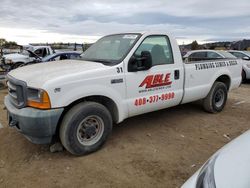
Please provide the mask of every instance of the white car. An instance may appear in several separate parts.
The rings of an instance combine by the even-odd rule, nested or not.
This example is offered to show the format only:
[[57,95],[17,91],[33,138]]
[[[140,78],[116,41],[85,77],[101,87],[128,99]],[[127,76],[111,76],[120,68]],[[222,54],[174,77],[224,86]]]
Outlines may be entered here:
[[181,188],[249,188],[250,186],[250,131],[248,131],[242,135],[231,142],[218,151],[198,170]]
[[220,50],[195,50],[187,52],[187,54],[183,57],[185,62],[201,61],[208,60],[228,59],[233,59],[237,58],[228,52]]
[[243,51],[229,50],[231,51],[227,51],[236,57],[242,59],[243,59],[243,66],[242,79],[245,80],[249,80],[250,78],[250,51]]

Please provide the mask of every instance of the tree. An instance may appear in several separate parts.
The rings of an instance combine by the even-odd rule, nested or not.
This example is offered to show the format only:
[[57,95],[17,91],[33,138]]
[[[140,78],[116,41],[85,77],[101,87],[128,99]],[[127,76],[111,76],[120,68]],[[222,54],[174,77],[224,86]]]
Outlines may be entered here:
[[199,45],[197,41],[196,40],[192,42],[191,45],[191,50],[195,50],[199,49]]
[[18,46],[16,42],[12,41],[7,41],[3,46],[6,48],[10,48],[17,47]]
[[1,38],[0,39],[0,47],[4,46],[4,45],[7,41],[5,39]]
[[12,41],[8,41],[2,38],[0,38],[0,48],[6,48],[17,47],[18,46],[16,42]]

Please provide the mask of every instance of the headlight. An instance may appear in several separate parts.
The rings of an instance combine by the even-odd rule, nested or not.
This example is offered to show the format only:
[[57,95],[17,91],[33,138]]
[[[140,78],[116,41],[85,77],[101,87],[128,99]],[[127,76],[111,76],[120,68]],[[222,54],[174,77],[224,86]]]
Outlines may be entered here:
[[12,64],[12,60],[10,59],[6,59],[5,62],[7,64]]
[[213,157],[205,164],[201,170],[199,175],[197,179],[196,188],[216,188],[215,180],[214,175],[214,167],[217,157],[217,155]]
[[250,68],[250,64],[246,64],[247,67]]
[[51,107],[50,99],[48,93],[45,91],[41,89],[28,88],[27,95],[27,104],[28,106],[40,109],[50,109]]

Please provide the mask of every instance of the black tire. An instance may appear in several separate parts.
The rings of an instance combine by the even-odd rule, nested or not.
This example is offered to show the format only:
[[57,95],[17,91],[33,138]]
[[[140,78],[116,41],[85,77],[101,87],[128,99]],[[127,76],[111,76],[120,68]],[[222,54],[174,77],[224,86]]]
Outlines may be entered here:
[[221,112],[224,108],[226,104],[228,95],[228,92],[227,87],[224,83],[220,82],[215,82],[208,95],[203,101],[203,106],[204,110],[210,113],[216,113]]
[[246,73],[243,69],[242,71],[242,83],[245,83],[246,81]]
[[[111,115],[107,108],[101,104],[94,102],[83,102],[78,104],[68,111],[64,117],[60,129],[60,139],[63,145],[66,149],[68,151],[72,154],[77,155],[85,155],[96,151],[101,148],[101,147],[105,142],[112,131],[113,124]],[[87,137],[93,136],[92,133],[97,135],[93,138],[89,138],[89,142]],[[90,120],[92,121],[90,124]]]

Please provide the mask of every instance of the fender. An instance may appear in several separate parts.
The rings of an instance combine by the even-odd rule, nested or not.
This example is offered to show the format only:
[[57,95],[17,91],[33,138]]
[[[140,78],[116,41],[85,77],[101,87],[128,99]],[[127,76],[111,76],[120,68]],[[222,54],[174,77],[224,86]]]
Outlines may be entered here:
[[82,87],[74,87],[70,89],[64,88],[62,93],[54,93],[54,91],[48,91],[52,104],[52,108],[60,108],[69,106],[69,105],[78,100],[81,99],[92,96],[103,96],[109,98],[114,101],[117,107],[119,116],[118,121],[119,122],[123,121],[124,119],[128,117],[128,109],[124,99],[123,101],[120,93],[114,89],[110,87],[99,85],[85,85],[84,88],[87,88],[86,89],[83,93],[82,88]]
[[229,70],[223,69],[225,70],[221,70],[216,73],[212,78],[211,82],[210,83],[210,90],[208,91],[210,91],[213,85],[218,78],[222,76],[228,76],[230,80],[229,91],[231,87],[231,81],[232,81]]

